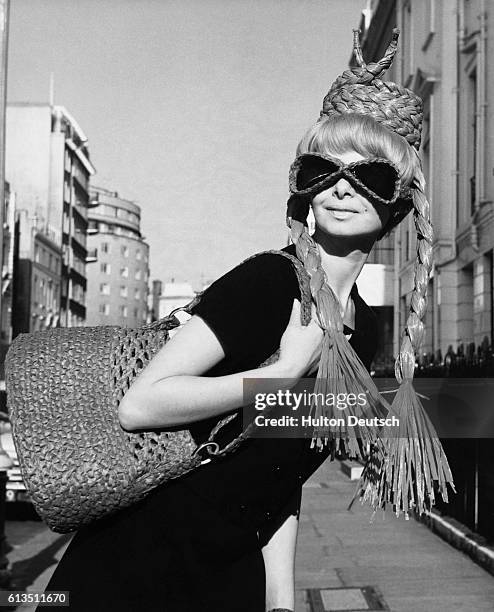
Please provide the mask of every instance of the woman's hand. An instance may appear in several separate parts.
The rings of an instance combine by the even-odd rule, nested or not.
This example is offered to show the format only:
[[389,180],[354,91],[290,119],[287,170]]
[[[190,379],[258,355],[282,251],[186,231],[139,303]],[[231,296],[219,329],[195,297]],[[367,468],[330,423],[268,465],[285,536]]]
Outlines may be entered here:
[[301,306],[299,300],[294,300],[293,306],[289,322],[285,331],[280,341],[280,352],[279,363],[283,365],[288,371],[293,372],[293,378],[300,378],[305,374],[309,374],[316,370],[318,366],[321,353],[321,346],[324,333],[318,322],[316,309],[312,304],[312,316],[311,320],[307,326],[302,325],[300,317]]

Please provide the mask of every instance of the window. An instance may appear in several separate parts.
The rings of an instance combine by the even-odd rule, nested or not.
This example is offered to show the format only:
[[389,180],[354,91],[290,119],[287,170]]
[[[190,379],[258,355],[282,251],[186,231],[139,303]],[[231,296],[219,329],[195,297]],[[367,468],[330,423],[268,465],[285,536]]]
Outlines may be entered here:
[[101,251],[104,253],[109,253],[109,243],[105,242],[102,242],[101,245]]
[[35,262],[38,263],[40,262],[40,248],[38,244],[35,244],[34,250],[34,254]]
[[136,258],[137,260],[141,260],[141,253],[140,249],[137,249],[136,252]]
[[141,270],[139,269],[137,270],[136,270],[135,274],[135,278],[136,280],[140,280],[141,278]]
[[129,270],[127,266],[120,268],[120,273],[121,277],[128,278],[129,272]]
[[127,317],[127,312],[128,310],[126,305],[121,305],[119,308],[119,309],[121,316],[126,317]]
[[140,298],[140,291],[137,287],[135,290],[134,296],[136,300],[139,300]]
[[477,177],[476,178],[478,148],[477,143],[478,134],[477,123],[477,72],[475,68],[469,75],[467,91],[468,99],[469,114],[467,126],[468,134],[468,162],[469,160],[468,169],[470,204],[470,214],[474,214],[477,194],[476,195]]
[[128,295],[128,290],[127,286],[123,285],[121,286],[120,287],[120,296],[123,297],[127,297]]
[[99,312],[104,315],[108,316],[110,313],[110,305],[108,304],[100,304],[99,308]]
[[134,308],[134,318],[139,318],[139,310],[138,308]]
[[127,246],[123,245],[121,247],[121,253],[123,257],[128,257],[129,255],[129,248]]
[[101,263],[100,269],[102,273],[106,274],[110,274],[111,270],[111,267],[109,263]]
[[100,286],[100,294],[105,295],[110,295],[110,285],[107,283],[101,283]]

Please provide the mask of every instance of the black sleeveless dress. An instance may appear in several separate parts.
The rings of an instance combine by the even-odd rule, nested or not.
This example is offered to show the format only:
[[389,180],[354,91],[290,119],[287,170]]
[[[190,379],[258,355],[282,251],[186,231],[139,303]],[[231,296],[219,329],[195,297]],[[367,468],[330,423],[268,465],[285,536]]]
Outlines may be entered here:
[[[74,537],[54,573],[47,589],[70,591],[70,611],[193,612],[265,612],[265,574],[261,549],[287,517],[299,511],[302,485],[327,457],[328,453],[310,449],[308,439],[249,439],[234,453],[223,459],[205,464],[190,474],[156,489],[143,501],[80,530]],[[297,278],[289,260],[274,254],[263,254],[242,264],[211,285],[194,312],[208,324],[222,344],[226,357],[208,372],[206,376],[219,376],[255,368],[275,352],[288,322],[294,298],[300,298]],[[359,295],[355,284],[351,293],[355,306],[355,327],[350,342],[368,369],[377,347],[377,317]],[[197,442],[204,442],[218,418],[195,423],[190,430]],[[237,418],[221,432],[220,444],[228,441],[240,432],[241,419]],[[293,245],[284,250],[294,254]]]

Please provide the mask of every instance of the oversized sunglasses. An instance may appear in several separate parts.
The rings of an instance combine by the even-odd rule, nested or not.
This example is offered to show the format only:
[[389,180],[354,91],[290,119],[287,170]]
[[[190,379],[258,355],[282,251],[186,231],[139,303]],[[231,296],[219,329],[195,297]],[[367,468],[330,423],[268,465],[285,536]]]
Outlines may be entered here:
[[371,198],[383,204],[390,205],[396,202],[399,196],[404,197],[409,193],[400,193],[402,189],[401,181],[398,169],[392,162],[384,158],[371,158],[345,164],[336,158],[318,153],[304,153],[297,157],[290,167],[290,193],[297,195],[314,195],[333,185],[342,177],[346,178],[355,188]]

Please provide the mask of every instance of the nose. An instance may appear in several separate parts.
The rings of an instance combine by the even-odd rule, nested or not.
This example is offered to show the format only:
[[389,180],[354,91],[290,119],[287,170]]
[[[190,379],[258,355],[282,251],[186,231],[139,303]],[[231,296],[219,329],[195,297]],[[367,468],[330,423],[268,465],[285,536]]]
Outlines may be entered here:
[[353,196],[354,194],[354,190],[352,186],[346,178],[342,177],[334,184],[333,189],[333,194],[340,199],[343,199],[347,194]]

